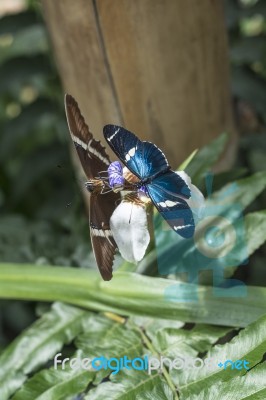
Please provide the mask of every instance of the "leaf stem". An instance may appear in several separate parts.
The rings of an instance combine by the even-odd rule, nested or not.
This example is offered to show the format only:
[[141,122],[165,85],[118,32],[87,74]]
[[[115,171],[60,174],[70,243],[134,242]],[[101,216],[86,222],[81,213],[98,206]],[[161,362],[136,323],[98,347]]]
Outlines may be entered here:
[[[148,349],[150,350],[152,354],[158,357],[159,357],[159,354],[154,347],[152,343],[148,338],[144,331],[140,328],[137,326],[134,327],[137,329],[141,336],[143,341]],[[163,365],[162,370],[163,374],[167,382],[173,393],[174,397],[175,400],[179,400],[179,396],[178,396],[176,387],[175,386],[171,379],[171,378],[166,368]]]

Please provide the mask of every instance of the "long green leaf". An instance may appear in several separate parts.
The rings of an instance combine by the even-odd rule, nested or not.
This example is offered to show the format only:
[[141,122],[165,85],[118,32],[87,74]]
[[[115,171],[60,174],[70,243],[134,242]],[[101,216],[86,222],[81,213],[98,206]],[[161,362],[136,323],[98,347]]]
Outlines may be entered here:
[[[140,334],[137,332],[118,322],[114,322],[100,316],[93,316],[87,323],[87,327],[85,327],[85,332],[77,337],[75,341],[76,346],[83,351],[83,353],[92,358],[97,357],[104,356],[107,358],[115,357],[119,359],[126,355],[130,358],[137,357],[143,353],[143,346]],[[97,374],[94,384],[98,383],[110,373],[110,371],[100,370]]]
[[250,255],[254,253],[266,240],[266,211],[262,211],[260,212],[256,212],[248,214],[245,218],[245,229],[247,240],[247,245],[248,255]]
[[185,168],[186,173],[192,178],[193,183],[197,185],[204,174],[206,172],[215,164],[224,150],[228,137],[226,133],[224,133],[209,144],[200,149],[191,160],[189,164]]
[[212,205],[218,206],[229,207],[233,208],[235,204],[240,204],[243,210],[255,200],[257,196],[265,190],[266,186],[266,171],[262,171],[254,174],[246,178],[241,179],[226,185],[220,190],[214,193],[209,200],[207,207],[214,206]]
[[[224,234],[225,240],[223,244],[216,250],[216,257],[208,257],[207,251],[212,250],[211,246],[207,247],[205,234],[207,231],[209,224],[213,223],[219,227],[220,221],[216,222],[215,212],[204,224],[204,218],[201,224],[203,230],[196,239],[184,240],[176,235],[176,233],[169,229],[164,229],[163,220],[156,226],[156,248],[139,265],[137,271],[144,274],[156,260],[159,267],[159,273],[163,275],[185,273],[189,273],[192,282],[200,276],[203,283],[208,283],[213,281],[213,274],[218,272],[226,278],[233,272],[233,269],[227,267],[236,267],[243,264],[254,251],[260,247],[266,240],[266,211],[261,211],[248,214],[244,217],[236,218],[236,215],[227,216],[227,213],[221,213],[222,221],[227,220],[226,225],[219,232]],[[206,253],[202,253],[202,248],[205,249]],[[236,213],[238,212],[239,208],[237,208]],[[215,230],[213,235],[215,238]]]
[[[112,398],[111,392],[120,398],[120,390],[115,394],[117,386],[113,384],[116,380],[110,368],[93,371],[90,365],[89,371],[85,371],[80,367],[71,371],[68,362],[64,370],[51,368],[38,373],[23,386],[16,394],[13,400],[29,400],[33,399],[44,400],[55,400],[64,399],[67,395],[80,393],[85,391],[89,383],[93,381],[94,386],[99,385],[97,389],[90,391],[88,398]],[[103,356],[107,359],[115,358],[120,359],[126,355],[130,360],[141,356],[146,352],[143,347],[142,338],[138,330],[131,327],[133,325],[114,321],[101,315],[93,314],[85,322],[83,328],[83,332],[76,338],[75,343],[79,350],[74,356],[81,359],[86,358],[92,359]],[[138,371],[132,371],[129,377],[122,381],[121,392],[130,390],[134,399],[141,392],[143,397],[148,395],[155,378],[143,371],[143,375],[141,380]],[[157,375],[156,378],[157,385],[172,395],[163,378]],[[100,382],[109,375],[112,383],[106,384]],[[119,371],[119,380],[123,379],[123,372]],[[138,374],[136,378],[135,373]]]
[[[69,365],[64,369],[57,369],[52,368],[43,370],[36,374],[24,384],[20,390],[15,394],[12,400],[64,400],[70,396],[76,395],[83,392],[92,381],[95,375],[95,372],[80,368],[71,369]],[[82,357],[81,353],[76,356]]]
[[179,388],[184,399],[188,398],[211,386],[217,384],[222,380],[226,381],[238,375],[243,375],[246,371],[245,367],[240,370],[231,368],[230,366],[226,368],[219,366],[220,362],[223,364],[226,360],[232,360],[233,362],[237,360],[245,360],[249,362],[248,368],[251,368],[262,360],[266,346],[266,316],[264,316],[243,330],[230,342],[222,346],[218,345],[211,349],[207,356],[209,358],[216,361],[216,366],[211,369],[207,368],[184,370],[181,371],[173,370],[172,377]]
[[266,361],[265,363],[260,364],[255,367],[249,372],[243,376],[236,377],[225,383],[221,382],[205,389],[198,394],[191,396],[189,400],[204,400],[208,399],[231,400],[262,400],[266,398]]
[[56,303],[52,306],[52,310],[46,313],[29,328],[13,341],[10,346],[6,348],[0,357],[0,396],[1,400],[8,399],[11,394],[20,387],[25,380],[27,375],[50,359],[56,352],[62,348],[63,344],[68,343],[81,331],[82,321],[87,312],[64,304]]
[[[156,244],[156,249],[145,259],[138,266],[138,272],[143,273],[149,270],[155,259],[157,259],[160,275],[176,274],[180,272],[190,272],[193,282],[198,275],[197,270],[201,271],[205,269],[211,270],[215,268],[216,271],[227,266],[237,266],[243,263],[266,239],[265,232],[262,225],[265,225],[265,212],[263,211],[245,217],[245,227],[244,225],[242,211],[261,193],[266,189],[266,172],[259,172],[247,178],[242,179],[227,185],[222,189],[214,193],[211,198],[207,199],[203,217],[200,222],[197,228],[198,232],[198,236],[190,240],[184,240],[177,235],[170,229],[165,228],[164,221],[160,215],[156,214],[154,220]],[[232,226],[236,234],[234,247],[230,251],[226,259],[216,254],[215,260],[211,257],[202,257],[199,251],[199,246],[203,245],[206,249],[206,240],[205,233],[211,224],[218,225],[216,219],[221,217],[227,221],[228,238],[230,236]],[[227,249],[223,246],[220,246],[221,253],[225,253]],[[232,243],[231,238],[227,244],[230,248]],[[212,234],[215,240],[215,229]],[[202,226],[204,228],[201,233]]]
[[158,373],[150,375],[146,371],[124,370],[116,375],[110,375],[111,382],[104,383],[100,385],[95,389],[91,390],[84,400],[125,400],[172,400],[177,399],[174,394],[161,375]]
[[[80,306],[97,311],[111,311],[123,315],[131,315],[154,316],[159,318],[176,319],[182,321],[208,323],[229,326],[245,326],[255,320],[266,312],[266,288],[249,287],[245,297],[227,297],[231,293],[226,289],[220,289],[219,296],[214,293],[212,287],[199,286],[165,279],[147,277],[131,273],[115,273],[111,282],[103,282],[97,272],[80,269],[53,267],[37,267],[33,265],[22,265],[0,264],[0,298],[51,301],[57,300]],[[174,288],[174,295],[171,300],[165,295],[169,287]],[[190,299],[190,293],[198,294],[196,299]]]
[[182,355],[182,357],[196,357],[199,352],[203,353],[210,349],[213,344],[221,337],[233,329],[232,328],[218,327],[207,325],[199,325],[201,324],[195,326],[192,330],[176,329],[171,328],[159,329],[156,334],[151,334],[148,329],[147,333],[152,340],[153,345],[160,355],[161,354],[167,357],[173,358]]
[[[48,49],[47,36],[43,26],[37,24],[23,29],[14,35],[13,40],[10,46],[5,48],[1,51],[0,60],[0,64],[12,58],[20,56],[29,55],[27,56],[35,55],[39,53],[47,53]],[[36,40],[32,41],[33,35]]]

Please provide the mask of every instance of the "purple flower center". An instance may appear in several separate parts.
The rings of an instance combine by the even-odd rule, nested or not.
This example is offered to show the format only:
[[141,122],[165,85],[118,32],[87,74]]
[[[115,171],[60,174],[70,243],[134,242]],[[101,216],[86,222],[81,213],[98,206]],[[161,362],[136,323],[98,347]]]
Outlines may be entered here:
[[115,161],[110,164],[107,171],[108,171],[109,185],[112,189],[118,187],[123,187],[124,185],[125,180],[123,176],[123,168],[122,164],[118,161]]

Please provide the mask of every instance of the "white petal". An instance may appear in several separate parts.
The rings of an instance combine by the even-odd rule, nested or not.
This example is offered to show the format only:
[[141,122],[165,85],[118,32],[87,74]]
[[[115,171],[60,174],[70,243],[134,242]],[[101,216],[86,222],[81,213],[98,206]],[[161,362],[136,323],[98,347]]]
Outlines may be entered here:
[[110,226],[119,250],[123,258],[131,262],[138,262],[143,258],[150,240],[150,237],[147,225],[147,215],[144,207],[127,202],[121,202],[112,214],[110,221]]
[[183,171],[177,171],[176,173],[184,180],[190,189],[191,191],[191,198],[187,200],[188,205],[190,206],[194,214],[197,218],[201,218],[203,214],[205,206],[205,201],[204,197],[202,193],[196,186],[191,183],[191,179],[187,173]]

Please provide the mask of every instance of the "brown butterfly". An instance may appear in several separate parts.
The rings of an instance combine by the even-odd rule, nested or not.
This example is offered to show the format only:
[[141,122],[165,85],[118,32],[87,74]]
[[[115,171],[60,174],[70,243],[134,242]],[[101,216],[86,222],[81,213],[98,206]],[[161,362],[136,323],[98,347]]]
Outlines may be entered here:
[[96,261],[102,277],[105,281],[112,279],[112,268],[114,256],[117,246],[110,229],[110,218],[121,199],[121,195],[111,190],[104,179],[97,178],[101,171],[106,171],[110,164],[110,160],[104,148],[99,141],[95,140],[86,123],[74,98],[70,95],[66,93],[65,100],[65,107],[69,131],[84,171],[88,179],[86,186],[90,194],[90,230],[92,246]]

